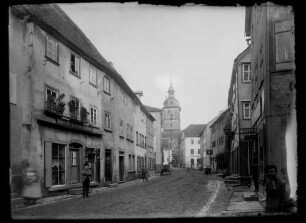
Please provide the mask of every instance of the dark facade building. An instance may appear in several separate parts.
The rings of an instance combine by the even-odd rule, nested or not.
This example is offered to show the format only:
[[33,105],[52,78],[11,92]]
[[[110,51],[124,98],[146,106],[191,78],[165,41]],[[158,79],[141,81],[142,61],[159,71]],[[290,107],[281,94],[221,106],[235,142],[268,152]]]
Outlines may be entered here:
[[292,158],[296,157],[296,144],[288,144],[290,140],[296,138],[296,124],[290,125],[295,118],[295,50],[294,15],[291,6],[280,6],[269,2],[260,5],[247,8],[246,11],[245,34],[251,45],[251,62],[252,84],[251,113],[252,111],[252,127],[256,128],[258,133],[257,140],[253,141],[252,150],[253,157],[252,161],[258,164],[260,188],[260,192],[264,194],[264,167],[270,164],[276,165],[278,169],[278,173],[279,177],[290,182],[291,192],[295,185],[296,174],[293,169],[288,169],[288,165],[297,162]]

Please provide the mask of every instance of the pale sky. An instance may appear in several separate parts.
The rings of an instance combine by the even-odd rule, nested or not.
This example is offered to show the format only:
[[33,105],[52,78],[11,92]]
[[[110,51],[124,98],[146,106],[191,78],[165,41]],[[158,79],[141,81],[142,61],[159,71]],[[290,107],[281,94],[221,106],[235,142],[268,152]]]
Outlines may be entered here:
[[115,69],[119,72],[133,91],[143,91],[142,103],[153,107],[162,108],[166,97],[171,78],[175,92],[175,98],[179,101],[181,108],[181,130],[192,124],[205,124],[215,117],[219,112],[227,107],[227,100],[234,58],[248,46],[244,37],[245,11],[244,7],[184,6],[179,7],[173,6],[140,5],[136,3],[78,3],[76,4],[58,4],[80,28],[95,46],[103,57],[114,64]]

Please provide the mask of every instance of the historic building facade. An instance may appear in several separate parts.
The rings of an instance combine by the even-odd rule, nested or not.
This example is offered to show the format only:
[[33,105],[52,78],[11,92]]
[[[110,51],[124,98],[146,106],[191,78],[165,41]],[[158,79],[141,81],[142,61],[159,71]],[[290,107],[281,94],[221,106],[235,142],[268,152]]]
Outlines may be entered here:
[[[169,142],[162,145],[168,145],[166,148],[165,146],[162,148],[163,152],[163,164],[171,163],[176,166],[179,164],[180,148],[179,150],[180,134],[180,116],[181,108],[177,99],[175,99],[174,94],[175,92],[171,82],[170,86],[168,90],[168,96],[164,102],[164,106],[162,109],[163,118],[162,137],[163,142],[167,141]],[[175,158],[173,161],[173,156]]]
[[207,126],[203,124],[197,124],[199,125],[192,124],[194,125],[189,125],[186,129],[182,130],[181,134],[180,149],[182,152],[182,162],[184,166],[194,168],[201,166],[202,166],[203,160],[202,162],[201,151],[201,135]]
[[264,167],[270,164],[276,165],[278,169],[278,176],[290,182],[291,190],[296,183],[293,179],[296,179],[296,168],[290,169],[287,168],[289,163],[297,163],[294,159],[296,156],[296,145],[291,148],[288,144],[292,138],[296,138],[296,126],[290,124],[292,120],[296,120],[294,107],[295,101],[295,38],[294,15],[291,6],[280,6],[270,2],[246,8],[245,36],[249,39],[251,46],[252,95],[251,99],[252,127],[256,128],[258,133],[257,140],[254,141],[252,147],[256,162],[258,163],[260,192],[264,194]]
[[153,147],[155,155],[155,172],[158,173],[159,173],[162,167],[162,158],[161,141],[161,137],[162,131],[161,133],[162,123],[162,109],[157,108],[149,106],[145,106],[146,110],[153,116],[155,120],[153,123],[153,128],[154,136],[153,143]]
[[[137,156],[145,157],[146,116],[150,114],[146,111],[138,98],[114,68],[111,63],[105,60],[83,33],[56,4],[47,5],[33,5],[11,6],[10,11],[9,23],[10,101],[10,166],[12,174],[12,192],[18,193],[18,188],[21,184],[21,172],[24,163],[29,162],[31,166],[37,170],[42,182],[43,193],[49,193],[60,190],[68,190],[78,187],[82,187],[82,177],[81,173],[84,162],[88,161],[93,174],[91,186],[98,185],[106,181],[114,182],[130,180],[136,177]],[[140,152],[135,142],[136,131],[142,135],[142,149]]]
[[245,176],[250,174],[252,160],[251,158],[252,154],[251,147],[252,142],[255,138],[256,134],[251,135],[253,138],[250,137],[252,124],[251,123],[251,86],[252,88],[251,74],[250,45],[246,49],[235,58],[233,68],[229,90],[228,99],[228,106],[230,107],[231,115],[231,125],[230,129],[231,143],[231,163],[230,165],[232,173],[239,174]]

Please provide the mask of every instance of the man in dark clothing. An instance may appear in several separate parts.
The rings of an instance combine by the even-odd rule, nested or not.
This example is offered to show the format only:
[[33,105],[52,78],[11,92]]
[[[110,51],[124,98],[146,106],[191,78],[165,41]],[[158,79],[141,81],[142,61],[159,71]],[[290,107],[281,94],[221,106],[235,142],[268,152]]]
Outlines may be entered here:
[[83,171],[82,176],[83,174],[83,196],[84,198],[89,196],[89,188],[90,184],[91,170],[90,170],[88,162],[85,162]]
[[148,180],[147,177],[147,171],[144,165],[141,170],[142,178],[144,182],[145,179]]
[[289,195],[287,191],[286,190],[286,182],[281,180],[276,176],[277,172],[277,169],[275,165],[270,165],[265,168],[266,175],[267,173],[266,194],[266,212],[282,212],[286,211]]

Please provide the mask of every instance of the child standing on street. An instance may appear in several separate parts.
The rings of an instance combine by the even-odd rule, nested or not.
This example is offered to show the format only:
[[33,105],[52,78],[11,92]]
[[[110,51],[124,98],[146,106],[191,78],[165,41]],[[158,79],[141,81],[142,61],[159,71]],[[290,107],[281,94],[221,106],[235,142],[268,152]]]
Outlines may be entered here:
[[83,198],[88,197],[89,191],[90,180],[91,174],[91,170],[90,170],[88,162],[85,162],[83,171],[82,176],[83,174]]

